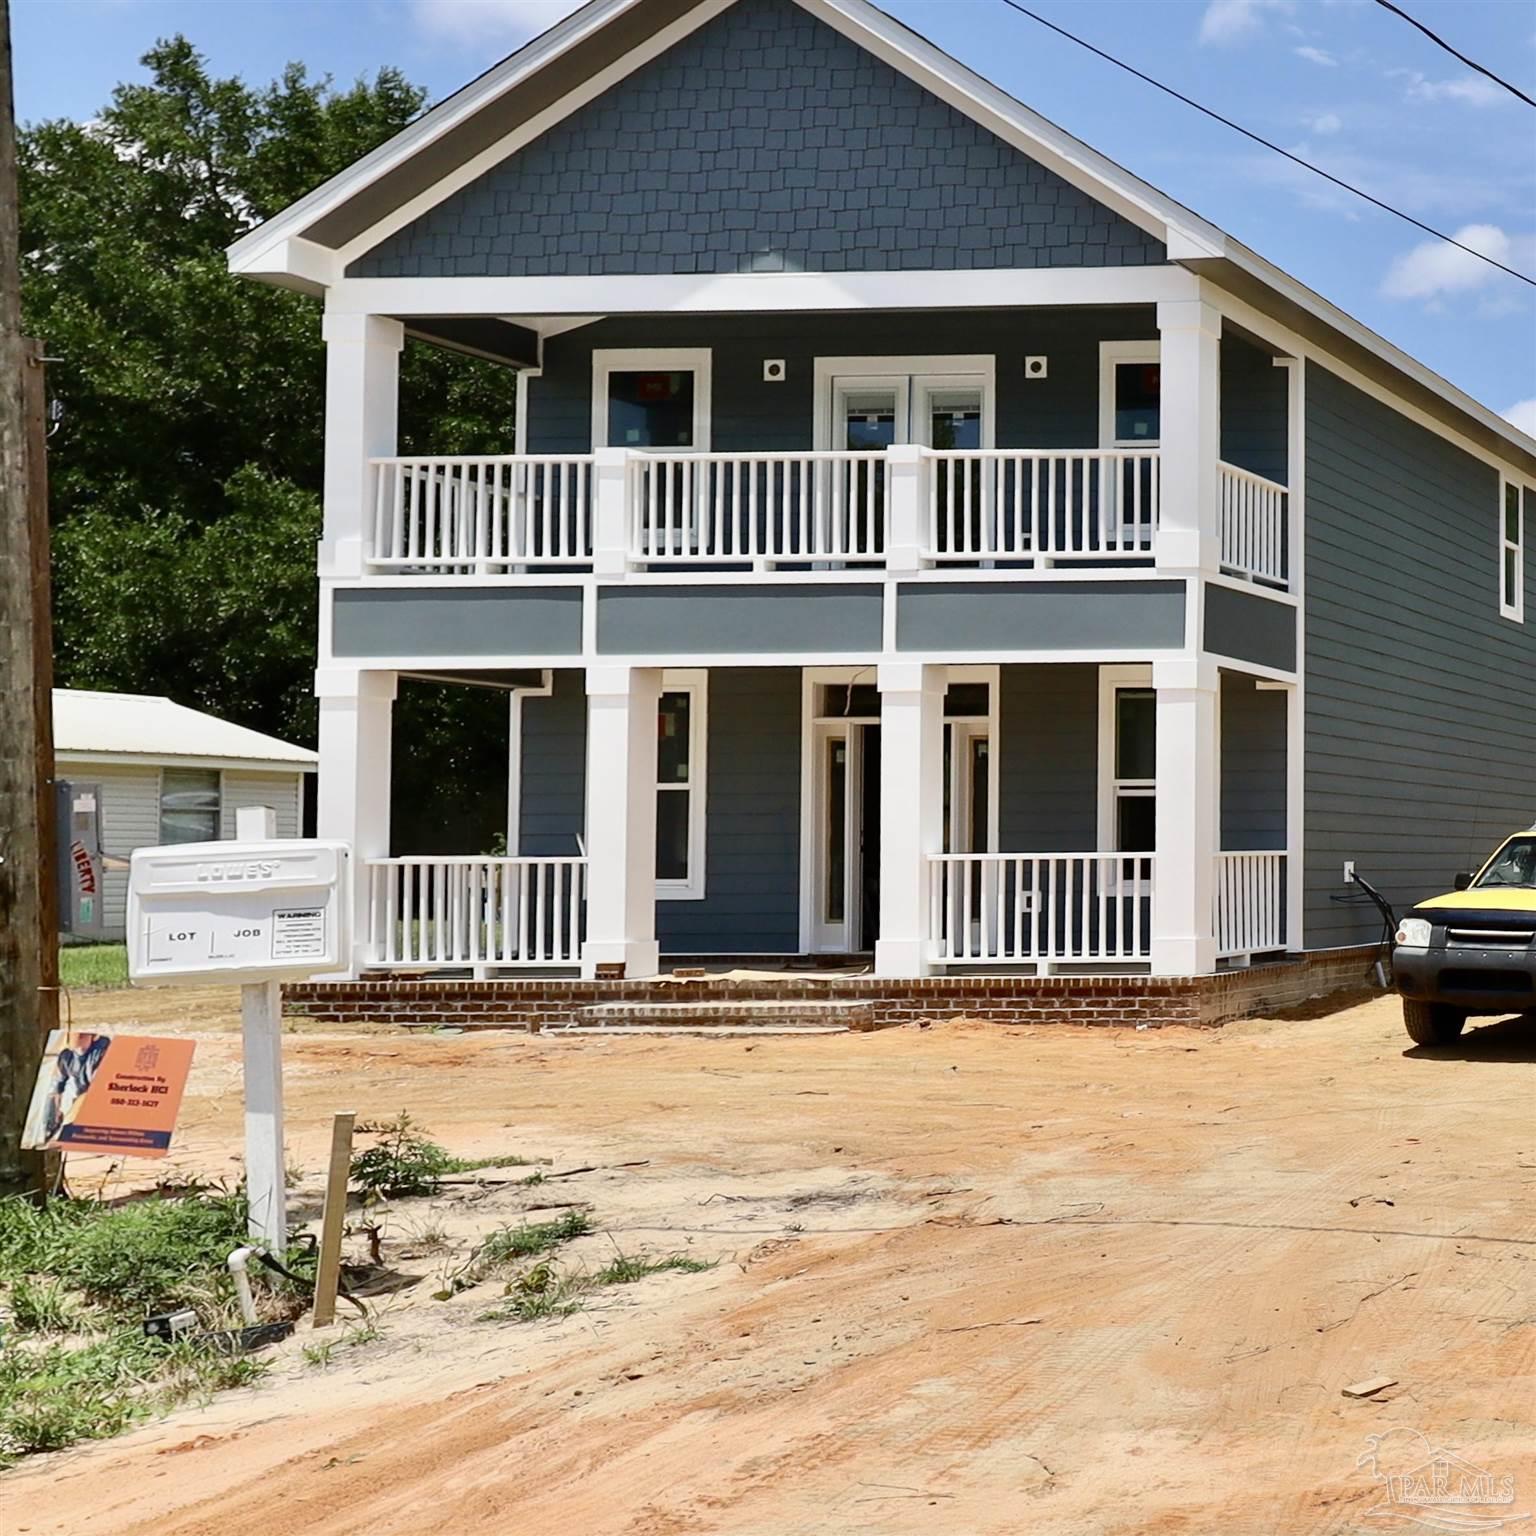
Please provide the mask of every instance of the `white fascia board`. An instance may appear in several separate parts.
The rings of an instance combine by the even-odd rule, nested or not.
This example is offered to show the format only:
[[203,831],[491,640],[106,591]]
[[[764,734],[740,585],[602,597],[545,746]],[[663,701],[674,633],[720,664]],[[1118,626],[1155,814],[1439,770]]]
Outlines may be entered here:
[[1169,246],[1170,260],[1217,257],[1226,253],[1226,234],[1013,97],[866,0],[796,0],[808,11],[942,100]]
[[[1311,289],[1236,240],[1228,240],[1226,258],[1284,298],[1420,384],[1500,436],[1523,455],[1536,455],[1536,439],[1528,434]],[[1406,410],[1406,402],[1399,402],[1395,408]],[[1219,290],[1219,280],[1211,280]]]
[[334,251],[297,235],[237,255],[233,246],[228,255],[228,269],[231,273],[274,282],[314,296],[320,296],[341,277],[343,270]]
[[303,761],[224,757],[194,754],[142,753],[97,753],[61,750],[54,753],[57,767],[110,767],[114,766],[191,767],[218,769],[226,771],[291,775],[317,772],[318,757]]
[[1197,298],[1202,280],[1179,266],[839,273],[741,273],[690,275],[409,278],[342,278],[326,295],[329,313],[437,315],[516,314],[548,316],[641,313],[741,313],[1145,304]]
[[644,0],[593,0],[450,96],[374,150],[228,247],[230,271],[253,274],[270,272],[274,249],[346,200],[373,180],[393,169],[608,23],[612,18]]

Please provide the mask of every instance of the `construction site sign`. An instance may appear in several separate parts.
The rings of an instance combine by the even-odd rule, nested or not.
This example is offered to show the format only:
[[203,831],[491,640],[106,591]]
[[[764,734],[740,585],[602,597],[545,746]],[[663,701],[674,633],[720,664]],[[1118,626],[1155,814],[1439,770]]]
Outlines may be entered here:
[[21,1144],[26,1149],[52,1149],[152,1157],[164,1156],[169,1148],[194,1051],[192,1040],[113,1034],[89,1030],[59,1029],[51,1030],[34,1089]]

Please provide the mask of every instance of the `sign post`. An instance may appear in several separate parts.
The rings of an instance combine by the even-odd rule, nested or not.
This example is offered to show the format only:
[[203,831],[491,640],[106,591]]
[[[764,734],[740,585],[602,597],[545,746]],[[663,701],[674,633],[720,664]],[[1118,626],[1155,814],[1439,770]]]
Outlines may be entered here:
[[[281,989],[278,980],[260,980],[242,984],[242,1022],[246,1177],[250,1234],[280,1258],[287,1247],[286,1192],[283,1135],[283,1090],[281,1056]],[[275,812],[267,806],[249,806],[236,811],[236,838],[239,843],[265,843],[276,838]]]
[[251,1239],[279,1255],[287,1245],[281,1056],[280,982],[345,968],[350,940],[345,874],[347,847],[337,842],[276,839],[274,813],[264,806],[237,811],[237,840],[139,849],[132,855],[128,923],[129,970],[134,982],[204,985],[222,980],[241,985],[245,1120],[245,1156]]

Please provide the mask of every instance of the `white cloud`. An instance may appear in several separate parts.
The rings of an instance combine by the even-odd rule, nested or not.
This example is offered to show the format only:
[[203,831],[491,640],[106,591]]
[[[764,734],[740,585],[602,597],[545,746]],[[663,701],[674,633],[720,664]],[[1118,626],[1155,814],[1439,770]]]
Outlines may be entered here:
[[1443,80],[1433,80],[1418,71],[1395,69],[1388,71],[1388,78],[1402,78],[1407,80],[1406,97],[1409,101],[1421,103],[1436,103],[1449,101],[1480,108],[1502,104],[1506,94],[1491,81],[1472,75]]
[[1336,112],[1324,111],[1303,120],[1310,131],[1319,136],[1329,136],[1338,133],[1344,125],[1342,119]]
[[1471,250],[1463,250],[1439,240],[1425,240],[1393,261],[1382,282],[1382,293],[1389,298],[1437,301],[1442,296],[1480,288],[1499,275],[1493,266],[1471,254],[1472,250],[1515,269],[1529,263],[1536,248],[1536,236],[1512,236],[1495,224],[1469,224],[1456,231],[1454,239]]
[[487,42],[510,44],[522,42],[548,29],[578,7],[582,0],[413,0],[413,17],[421,30],[449,41],[464,44]]
[[1263,12],[1290,12],[1293,8],[1292,0],[1210,0],[1201,18],[1198,39],[1201,44],[1228,45],[1240,42],[1260,31],[1263,26]]
[[1333,68],[1338,66],[1338,60],[1326,50],[1310,45],[1297,46],[1293,51],[1296,55],[1304,60],[1323,67]]
[[1536,397],[1515,403],[1502,413],[1503,417],[1520,430],[1531,436],[1536,438]]

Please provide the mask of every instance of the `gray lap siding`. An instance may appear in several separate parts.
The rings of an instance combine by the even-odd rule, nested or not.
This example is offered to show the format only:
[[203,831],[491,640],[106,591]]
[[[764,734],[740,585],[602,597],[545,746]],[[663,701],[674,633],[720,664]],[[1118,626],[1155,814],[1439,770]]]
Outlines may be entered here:
[[[1503,835],[1536,819],[1536,632],[1499,615],[1499,474],[1489,466],[1318,366],[1307,366],[1306,702],[1306,945],[1313,949],[1368,941],[1380,927],[1371,910],[1337,904],[1344,860],[1350,859],[1400,907],[1449,888],[1454,873],[1480,860]],[[1526,612],[1536,621],[1533,564],[1526,562]]]

